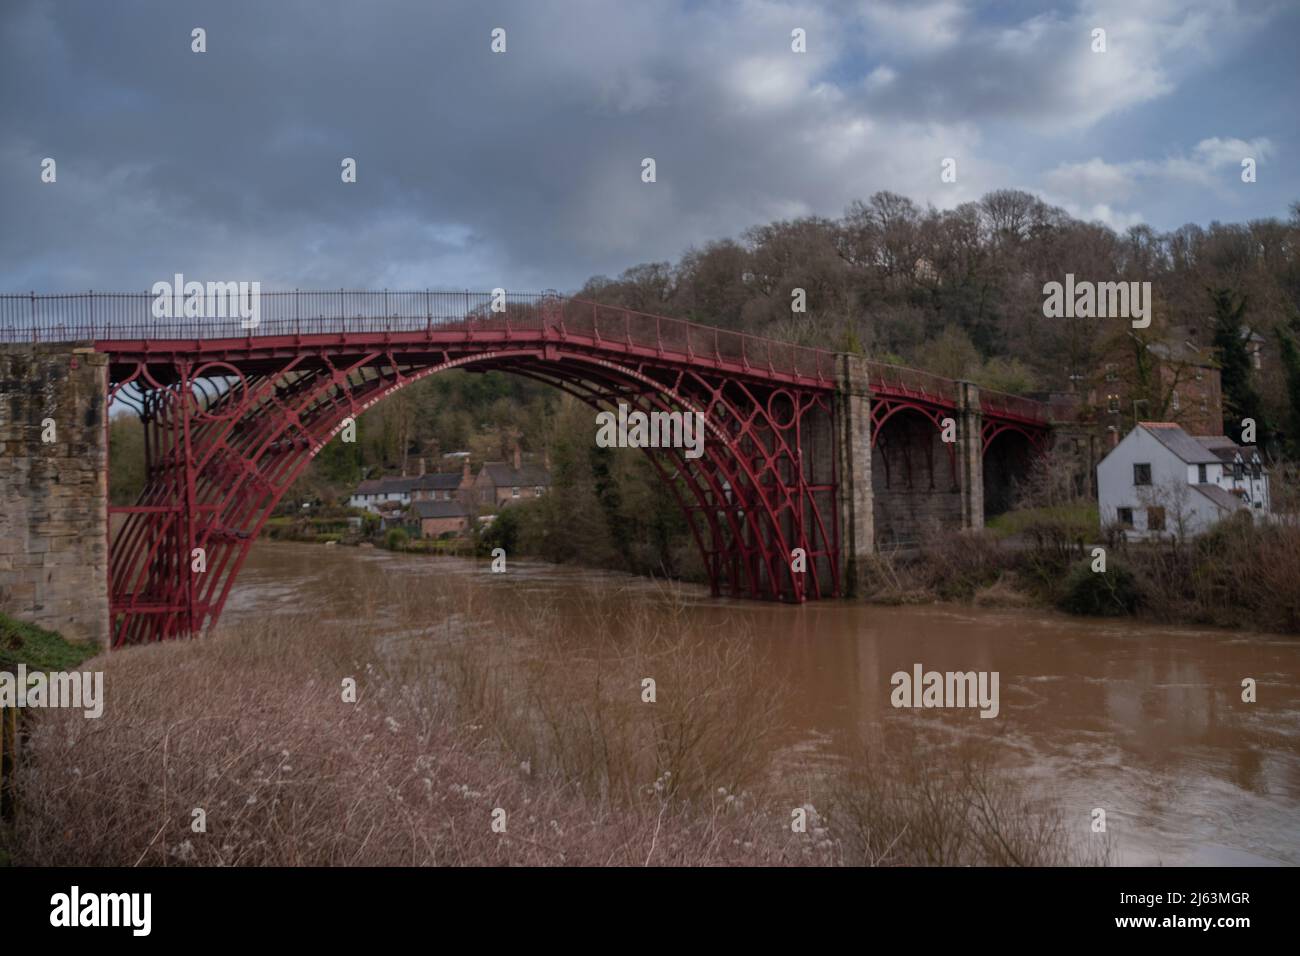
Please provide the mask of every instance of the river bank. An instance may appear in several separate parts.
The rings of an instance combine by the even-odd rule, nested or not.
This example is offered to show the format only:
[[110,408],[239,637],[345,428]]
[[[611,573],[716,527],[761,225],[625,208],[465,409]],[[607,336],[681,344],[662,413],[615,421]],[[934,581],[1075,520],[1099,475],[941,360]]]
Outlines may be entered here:
[[[1132,617],[1147,623],[1201,625],[1300,634],[1300,526],[1293,524],[1256,524],[1249,521],[1226,522],[1200,538],[1185,541],[1127,542],[1115,533],[1091,544],[1079,531],[1086,525],[1070,514],[1043,509],[1002,516],[997,527],[978,532],[932,533],[907,550],[876,553],[868,558],[861,601],[892,606],[955,602],[979,607],[1054,609],[1082,617]],[[414,540],[400,527],[370,534],[344,533],[345,519],[285,519],[267,527],[268,539],[343,546],[370,545],[401,553],[485,558],[504,543],[509,557],[540,557],[515,548],[516,536],[493,530],[482,536]],[[686,569],[676,577],[687,584],[704,584],[703,574]],[[603,568],[575,556],[566,566]]]
[[[106,717],[94,728],[53,714],[32,737],[41,768],[29,781],[30,828],[14,853],[17,860],[144,862],[719,862],[743,864],[1111,861],[1139,865],[1300,863],[1300,674],[1295,641],[1281,636],[1085,620],[1037,610],[822,602],[799,607],[712,599],[703,588],[521,560],[495,575],[487,562],[338,547],[258,542],[232,596],[219,634],[197,641],[133,649],[108,656]],[[1000,673],[1001,701],[996,720],[969,710],[899,710],[891,705],[891,673],[923,667]],[[981,805],[1008,826],[1007,840],[980,839]],[[199,840],[189,829],[193,809],[205,809],[212,839]],[[1240,701],[1243,675],[1259,681],[1259,703]],[[508,841],[490,829],[496,808],[506,811]],[[343,703],[343,680],[357,680],[357,703]],[[1106,810],[1107,834],[1092,832],[1097,808]],[[656,700],[644,701],[645,678],[655,679]],[[804,810],[805,831],[790,829],[796,810]]]

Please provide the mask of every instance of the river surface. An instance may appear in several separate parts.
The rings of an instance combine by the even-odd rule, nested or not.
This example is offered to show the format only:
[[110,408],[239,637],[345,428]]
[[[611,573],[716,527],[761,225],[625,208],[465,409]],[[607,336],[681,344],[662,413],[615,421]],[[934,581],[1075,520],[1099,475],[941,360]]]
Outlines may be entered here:
[[[1093,807],[1106,808],[1108,829],[1116,839],[1116,863],[1136,865],[1300,865],[1300,637],[1087,620],[1041,610],[990,610],[951,605],[892,607],[833,601],[794,606],[712,599],[703,587],[679,586],[670,597],[661,584],[623,574],[515,560],[506,574],[487,574],[487,564],[455,558],[395,554],[379,550],[258,541],[236,583],[222,625],[311,609],[326,617],[348,620],[365,589],[400,575],[422,588],[481,587],[485,600],[552,598],[558,608],[573,607],[572,633],[587,634],[593,624],[582,606],[594,591],[650,614],[686,613],[700,632],[736,631],[782,675],[783,711],[793,734],[776,758],[810,761],[838,759],[838,743],[855,732],[868,733],[901,713],[950,732],[994,737],[1002,760],[1030,785],[1048,783],[1071,818],[1087,822]],[[1001,711],[995,719],[980,719],[977,710],[901,712],[890,707],[891,675],[919,663],[927,670],[997,671]],[[1248,676],[1258,682],[1257,703],[1241,702],[1241,681]],[[365,623],[384,639],[382,615],[371,615]],[[585,601],[565,600],[580,591]]]

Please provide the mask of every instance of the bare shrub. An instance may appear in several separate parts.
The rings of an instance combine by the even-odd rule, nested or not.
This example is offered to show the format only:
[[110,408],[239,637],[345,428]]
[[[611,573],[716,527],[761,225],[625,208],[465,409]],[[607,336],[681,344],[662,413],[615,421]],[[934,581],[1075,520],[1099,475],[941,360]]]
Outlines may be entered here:
[[895,731],[874,744],[862,743],[848,770],[834,782],[827,820],[846,862],[853,865],[1009,866],[1104,865],[1112,858],[1113,844],[1107,836],[1086,833],[1086,822],[1071,833],[1059,806],[1051,797],[1032,797],[1006,771],[995,767],[989,745],[965,741],[944,751],[922,745],[913,731]]
[[944,600],[970,600],[979,589],[992,585],[1012,566],[1012,556],[1001,548],[995,536],[986,532],[964,532],[955,534],[949,531],[928,535],[922,545],[923,575],[926,586]]
[[1136,575],[1146,613],[1158,619],[1254,628],[1292,633],[1300,632],[1300,525],[1255,522],[1244,510],[1225,520],[1200,537],[1188,542],[1169,542],[1130,546],[1126,551],[1126,563]]

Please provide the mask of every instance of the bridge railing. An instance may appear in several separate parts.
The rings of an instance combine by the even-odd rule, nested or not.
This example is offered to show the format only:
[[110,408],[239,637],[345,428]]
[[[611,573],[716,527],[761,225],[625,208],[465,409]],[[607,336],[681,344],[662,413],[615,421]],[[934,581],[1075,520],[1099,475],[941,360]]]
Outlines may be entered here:
[[[257,297],[257,326],[244,328],[237,304],[223,297],[203,295],[201,316],[185,315],[186,299],[179,295],[162,302],[153,293],[101,293],[0,295],[0,341],[43,341],[228,338],[233,337],[352,332],[422,331],[429,327],[462,326],[472,319],[481,328],[504,316],[515,328],[541,328],[540,321],[527,322],[542,297],[514,292],[503,297],[507,312],[494,314],[492,293],[446,292],[359,291],[342,289],[322,291],[262,292]],[[167,314],[157,315],[155,305],[165,305]]]
[[991,389],[979,388],[982,413],[1004,418],[1015,418],[1036,423],[1047,423],[1051,417],[1051,407],[1048,403]]
[[257,297],[257,325],[247,328],[233,301],[205,294],[202,298],[202,316],[185,316],[186,298],[175,295],[163,304],[153,293],[103,293],[0,295],[0,341],[43,342],[89,340],[200,339],[350,333],[414,332],[430,330],[533,331],[549,330],[712,362],[833,382],[834,353],[665,317],[551,294],[509,293],[499,297],[489,293],[419,291],[362,291],[342,290],[263,292]]
[[828,384],[834,381],[834,352],[794,345],[747,334],[578,299],[565,299],[561,311],[563,328],[566,333],[625,342],[629,344],[677,354],[705,363],[736,365],[749,369],[818,379]]
[[959,399],[957,384],[954,380],[921,370],[904,366],[868,361],[868,374],[872,391],[899,394],[956,404]]
[[[150,293],[0,294],[0,342],[203,339],[322,334],[448,331],[544,332],[617,343],[703,363],[793,376],[830,385],[835,381],[834,353],[747,334],[554,294],[421,291],[363,291],[342,289],[259,293],[257,325],[246,329],[229,301],[204,295],[201,316],[185,316],[186,299],[173,296],[168,302],[171,317],[157,317],[158,297]],[[868,361],[872,390],[954,404],[959,401],[957,382],[935,374],[902,366]],[[1046,423],[1051,413],[1044,403],[988,389],[979,390],[984,413]]]

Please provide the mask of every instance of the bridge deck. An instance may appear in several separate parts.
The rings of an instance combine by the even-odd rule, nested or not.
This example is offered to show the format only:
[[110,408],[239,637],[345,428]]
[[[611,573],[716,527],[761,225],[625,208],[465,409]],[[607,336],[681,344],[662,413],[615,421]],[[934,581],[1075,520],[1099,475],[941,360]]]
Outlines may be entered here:
[[[657,359],[820,389],[836,388],[836,353],[681,320],[557,295],[337,290],[258,293],[257,325],[245,329],[231,300],[204,296],[200,316],[185,316],[186,298],[178,296],[169,303],[173,317],[155,316],[156,296],[150,293],[101,293],[0,295],[0,342],[48,342],[91,341],[100,351],[126,356],[191,354],[196,357],[272,356],[285,349],[450,347],[467,345],[525,347],[557,340],[649,360]],[[877,396],[907,399],[943,408],[958,407],[958,382],[905,366],[868,362],[870,388]],[[981,406],[985,416],[1040,425],[1049,421],[1049,406],[1043,402],[981,388]]]

